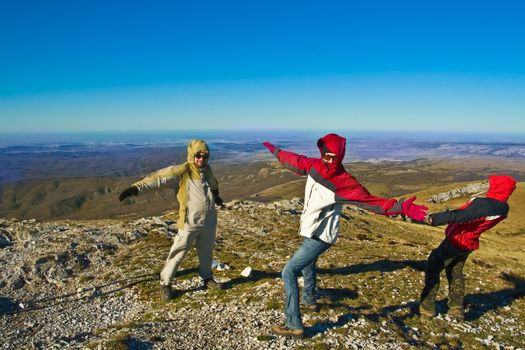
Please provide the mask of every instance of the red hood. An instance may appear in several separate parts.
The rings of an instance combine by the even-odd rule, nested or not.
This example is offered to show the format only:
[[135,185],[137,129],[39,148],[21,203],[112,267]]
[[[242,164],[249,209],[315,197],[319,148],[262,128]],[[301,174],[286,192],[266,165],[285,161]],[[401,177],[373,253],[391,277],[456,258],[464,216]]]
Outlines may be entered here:
[[325,153],[334,153],[336,157],[335,161],[331,163],[325,163],[326,167],[326,171],[322,172],[327,176],[332,176],[340,173],[345,170],[342,164],[344,156],[345,156],[346,140],[345,138],[335,134],[328,134],[317,141],[317,145],[320,151],[321,156]]
[[345,155],[346,140],[345,138],[335,134],[328,134],[318,140],[317,145],[319,148],[322,157],[324,153],[328,152],[336,154],[337,158],[335,163],[342,164],[343,159]]
[[489,189],[486,196],[488,198],[492,198],[498,200],[502,202],[506,202],[515,189],[516,187],[516,183],[515,179],[510,176],[504,176],[491,175],[489,178]]

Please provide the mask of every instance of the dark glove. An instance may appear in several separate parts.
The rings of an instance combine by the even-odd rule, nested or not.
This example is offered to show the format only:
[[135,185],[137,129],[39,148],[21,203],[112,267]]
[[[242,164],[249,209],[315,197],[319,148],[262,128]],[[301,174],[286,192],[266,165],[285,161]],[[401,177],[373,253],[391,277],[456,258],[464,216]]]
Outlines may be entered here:
[[119,196],[119,201],[122,201],[128,197],[133,196],[137,196],[138,194],[138,188],[135,186],[131,186],[123,191]]
[[427,215],[426,211],[428,210],[428,207],[427,207],[423,205],[418,205],[412,202],[414,202],[416,198],[415,196],[414,196],[402,202],[402,214],[406,215],[407,216],[416,221],[424,221]]
[[277,147],[272,144],[268,142],[263,142],[262,144],[273,154],[276,149],[276,148]]
[[215,203],[217,206],[224,207],[224,204],[222,199],[218,196],[216,196],[214,202],[215,200]]

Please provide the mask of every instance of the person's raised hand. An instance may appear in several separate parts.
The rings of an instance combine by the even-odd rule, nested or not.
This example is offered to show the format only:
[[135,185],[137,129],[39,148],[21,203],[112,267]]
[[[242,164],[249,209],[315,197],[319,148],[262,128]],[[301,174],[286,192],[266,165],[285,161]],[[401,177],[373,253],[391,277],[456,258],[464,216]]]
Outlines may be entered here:
[[273,143],[268,142],[264,142],[262,143],[271,153],[275,153],[274,152],[277,147],[272,144]]
[[131,186],[120,193],[119,197],[119,201],[122,201],[127,198],[131,196],[137,196],[138,194],[138,188],[135,186]]
[[214,201],[217,206],[221,207],[221,209],[224,208],[224,203],[221,197],[217,196],[216,196]]

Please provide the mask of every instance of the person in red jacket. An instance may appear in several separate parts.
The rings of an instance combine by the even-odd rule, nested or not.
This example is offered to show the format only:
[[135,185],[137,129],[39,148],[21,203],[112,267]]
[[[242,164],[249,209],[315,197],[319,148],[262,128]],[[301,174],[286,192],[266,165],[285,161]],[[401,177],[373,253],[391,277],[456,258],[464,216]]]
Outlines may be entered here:
[[446,237],[438,247],[432,251],[428,258],[425,276],[425,285],[421,294],[419,309],[420,316],[424,318],[433,318],[436,314],[435,301],[439,288],[440,274],[445,268],[449,286],[448,313],[460,320],[464,320],[464,290],[463,267],[470,253],[479,248],[479,237],[485,231],[493,227],[507,217],[509,210],[508,199],[515,189],[517,183],[511,176],[501,176],[491,175],[489,179],[489,189],[485,198],[477,197],[456,210],[449,210],[429,215],[427,219],[432,226],[448,224],[445,230]]
[[275,156],[284,167],[299,175],[307,175],[304,200],[304,207],[300,222],[300,235],[304,237],[302,244],[283,269],[282,273],[285,289],[285,304],[286,326],[272,326],[273,332],[279,335],[292,336],[302,338],[304,334],[304,328],[301,318],[299,303],[298,275],[302,273],[304,280],[304,286],[302,296],[302,302],[308,310],[317,311],[315,291],[316,287],[316,263],[319,256],[336,242],[339,231],[339,218],[344,204],[352,204],[381,215],[389,215],[403,214],[415,220],[420,221],[425,220],[427,207],[415,204],[416,197],[412,197],[406,200],[386,199],[373,196],[350,174],[346,171],[342,163],[345,155],[346,139],[335,134],[328,134],[318,140],[317,145],[321,154],[321,158],[310,158],[280,149],[268,142],[262,143]]

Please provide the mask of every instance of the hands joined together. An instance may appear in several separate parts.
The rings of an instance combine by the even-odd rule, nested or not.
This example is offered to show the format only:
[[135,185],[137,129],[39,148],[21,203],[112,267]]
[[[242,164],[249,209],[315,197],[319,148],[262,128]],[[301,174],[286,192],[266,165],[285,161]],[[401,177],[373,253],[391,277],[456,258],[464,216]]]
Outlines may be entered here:
[[416,221],[423,221],[427,220],[428,216],[427,212],[428,208],[427,206],[415,204],[416,196],[413,196],[403,201],[402,206],[402,214],[407,216]]

